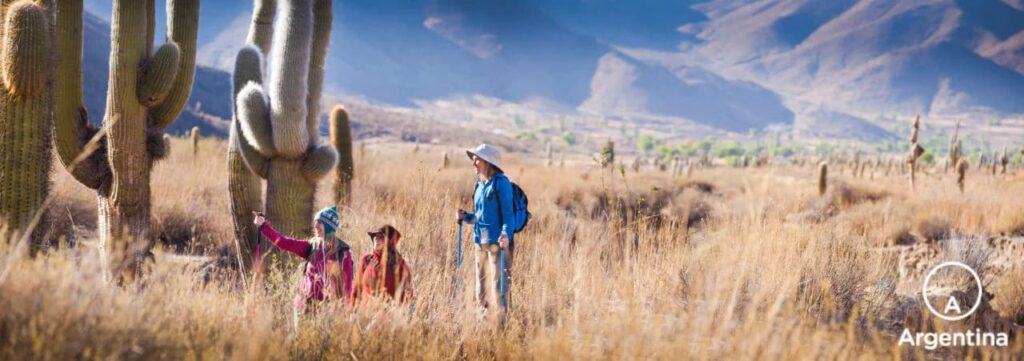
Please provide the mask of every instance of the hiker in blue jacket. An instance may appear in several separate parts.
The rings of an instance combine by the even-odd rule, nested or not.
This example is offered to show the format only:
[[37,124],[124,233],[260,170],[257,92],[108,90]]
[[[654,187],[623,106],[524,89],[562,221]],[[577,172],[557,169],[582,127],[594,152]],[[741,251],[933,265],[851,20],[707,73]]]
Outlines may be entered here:
[[472,213],[458,209],[457,214],[457,221],[473,225],[473,238],[476,245],[476,299],[483,308],[482,313],[497,308],[499,297],[499,279],[501,272],[500,266],[499,249],[505,252],[505,305],[508,305],[512,263],[514,246],[513,205],[513,195],[511,182],[503,173],[500,167],[500,152],[489,144],[482,144],[477,147],[466,151],[474,166],[478,177],[473,197],[474,207]]

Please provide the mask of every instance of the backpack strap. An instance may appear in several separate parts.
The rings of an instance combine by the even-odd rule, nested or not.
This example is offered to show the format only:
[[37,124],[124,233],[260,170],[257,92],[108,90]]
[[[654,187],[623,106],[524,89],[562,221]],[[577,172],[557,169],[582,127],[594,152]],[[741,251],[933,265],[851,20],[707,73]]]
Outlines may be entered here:
[[343,258],[344,253],[349,251],[350,247],[346,242],[342,241],[339,239],[340,244],[338,248],[337,258],[340,262]]

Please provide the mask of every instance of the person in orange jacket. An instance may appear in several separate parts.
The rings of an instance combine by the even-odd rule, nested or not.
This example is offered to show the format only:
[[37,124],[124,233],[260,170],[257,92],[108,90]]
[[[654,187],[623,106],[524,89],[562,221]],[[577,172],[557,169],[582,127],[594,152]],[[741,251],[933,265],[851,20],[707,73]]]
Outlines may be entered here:
[[389,300],[397,298],[399,302],[406,302],[411,300],[413,296],[412,275],[411,270],[397,248],[401,235],[392,225],[385,225],[367,232],[374,244],[374,249],[360,258],[356,269],[350,302],[354,306],[359,299],[362,303],[373,296],[382,296]]

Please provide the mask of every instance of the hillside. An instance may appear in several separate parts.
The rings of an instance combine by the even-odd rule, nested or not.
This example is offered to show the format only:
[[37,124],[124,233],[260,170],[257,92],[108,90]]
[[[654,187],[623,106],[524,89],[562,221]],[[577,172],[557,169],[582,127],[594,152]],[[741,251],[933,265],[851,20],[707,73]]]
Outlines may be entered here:
[[[806,138],[843,138],[870,141],[897,139],[893,131],[918,113],[945,127],[960,119],[971,130],[997,119],[1022,119],[1024,104],[1017,100],[1024,90],[1024,5],[1012,0],[918,0],[897,2],[869,0],[727,0],[666,2],[650,1],[571,0],[558,2],[511,0],[477,3],[449,0],[411,0],[396,2],[337,0],[326,88],[332,96],[412,109],[478,96],[524,105],[543,104],[549,118],[568,116],[618,117],[641,126],[668,124],[684,128],[699,124],[738,134],[780,125]],[[229,101],[215,98],[227,83],[221,71],[229,71],[235,53],[244,40],[252,4],[243,1],[203,3],[198,62],[211,67],[197,75],[195,99],[206,113],[226,118]],[[192,111],[174,129],[212,122]],[[102,0],[89,1],[89,10],[108,11]],[[996,135],[1015,131],[999,128],[983,130]],[[89,48],[94,53],[106,53],[106,46]]]
[[694,34],[698,41],[683,45],[684,62],[701,62],[717,72],[761,84],[781,94],[791,102],[807,103],[868,119],[875,113],[894,113],[909,116],[919,113],[935,117],[972,118],[1001,117],[1024,113],[1024,106],[1018,95],[1024,93],[1024,72],[1019,71],[1024,34],[1024,11],[1018,6],[1000,1],[846,1],[806,1],[714,1],[696,6],[708,16],[709,21],[684,29]]

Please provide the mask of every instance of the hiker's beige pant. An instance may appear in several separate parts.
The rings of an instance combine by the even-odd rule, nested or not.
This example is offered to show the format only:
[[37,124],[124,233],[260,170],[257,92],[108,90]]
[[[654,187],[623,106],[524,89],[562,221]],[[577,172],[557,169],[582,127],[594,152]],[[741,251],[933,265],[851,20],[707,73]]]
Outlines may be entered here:
[[[491,305],[495,305],[494,310],[501,306],[498,300],[500,293],[500,285],[499,280],[500,274],[500,260],[498,251],[500,247],[496,244],[478,244],[476,251],[476,297],[479,304],[483,307],[491,309]],[[505,250],[506,282],[506,305],[508,305],[511,285],[512,252]]]

